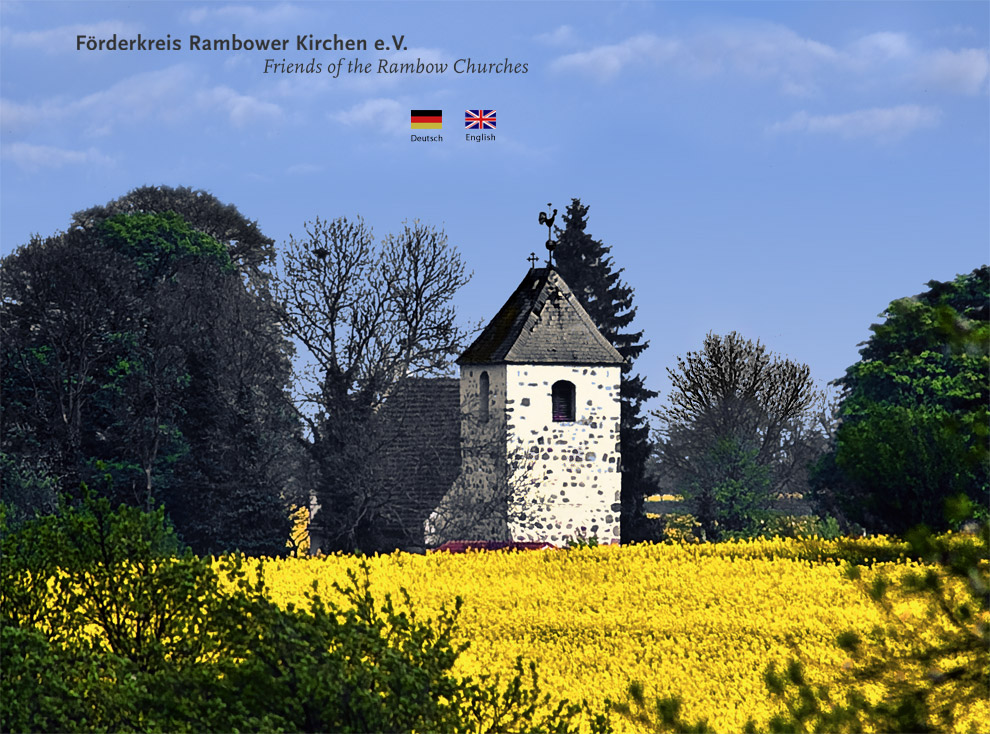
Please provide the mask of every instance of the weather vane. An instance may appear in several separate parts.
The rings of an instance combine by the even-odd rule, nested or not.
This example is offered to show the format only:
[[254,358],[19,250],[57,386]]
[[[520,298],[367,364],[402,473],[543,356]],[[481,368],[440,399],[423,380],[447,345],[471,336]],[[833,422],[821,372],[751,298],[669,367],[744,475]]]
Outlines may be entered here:
[[[552,239],[552,227],[558,210],[554,208],[551,216],[541,211],[539,214],[539,222],[541,225],[545,224],[548,228],[548,238],[545,244],[549,253],[548,258],[548,266],[552,266],[552,261],[555,244]],[[548,211],[553,204],[549,203],[548,202]]]

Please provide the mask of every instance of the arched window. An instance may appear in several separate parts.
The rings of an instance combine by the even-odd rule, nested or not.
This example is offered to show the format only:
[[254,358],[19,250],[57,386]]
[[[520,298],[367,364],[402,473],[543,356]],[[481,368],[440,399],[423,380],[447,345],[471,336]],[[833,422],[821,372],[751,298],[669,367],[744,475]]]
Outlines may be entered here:
[[573,422],[575,419],[575,387],[573,383],[565,380],[561,380],[554,383],[552,387],[552,418],[554,422]]
[[489,407],[490,385],[489,376],[487,372],[482,372],[479,379],[479,418],[482,423],[488,422],[489,418]]

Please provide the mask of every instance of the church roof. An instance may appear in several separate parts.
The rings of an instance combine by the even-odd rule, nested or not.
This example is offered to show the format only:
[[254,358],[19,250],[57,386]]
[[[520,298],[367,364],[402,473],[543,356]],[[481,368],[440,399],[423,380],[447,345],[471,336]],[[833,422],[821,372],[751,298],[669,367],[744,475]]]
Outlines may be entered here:
[[505,304],[473,343],[457,360],[458,365],[504,363],[527,364],[592,364],[599,365],[622,364],[624,359],[599,331],[574,294],[554,268],[550,267],[530,270]]
[[387,428],[378,460],[387,488],[392,525],[386,529],[396,546],[407,550],[422,546],[424,521],[440,502],[458,475],[460,468],[460,431],[459,380],[455,378],[405,378],[383,407]]

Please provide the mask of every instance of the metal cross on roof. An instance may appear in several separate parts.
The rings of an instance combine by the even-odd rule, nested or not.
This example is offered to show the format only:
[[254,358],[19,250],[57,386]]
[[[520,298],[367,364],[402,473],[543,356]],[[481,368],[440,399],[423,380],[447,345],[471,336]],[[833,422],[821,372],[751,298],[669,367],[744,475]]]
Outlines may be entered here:
[[531,265],[531,269],[535,269],[536,263],[539,260],[533,251],[527,259]]

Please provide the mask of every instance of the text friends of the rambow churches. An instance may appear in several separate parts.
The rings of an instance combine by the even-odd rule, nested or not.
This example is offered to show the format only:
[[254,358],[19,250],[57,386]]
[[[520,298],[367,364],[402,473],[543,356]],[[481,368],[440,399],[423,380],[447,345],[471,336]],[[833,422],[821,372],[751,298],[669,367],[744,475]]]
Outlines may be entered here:
[[377,66],[372,62],[366,62],[359,58],[331,60],[325,64],[314,57],[307,61],[297,61],[291,62],[284,58],[277,60],[273,58],[266,58],[263,70],[263,74],[320,74],[325,72],[336,79],[341,73],[358,74],[443,74],[452,68],[456,74],[528,74],[528,63],[514,63],[506,58],[497,62],[476,62],[469,58],[459,59],[452,64],[441,62],[423,62],[420,58],[413,62],[393,62],[386,59],[378,59]]

